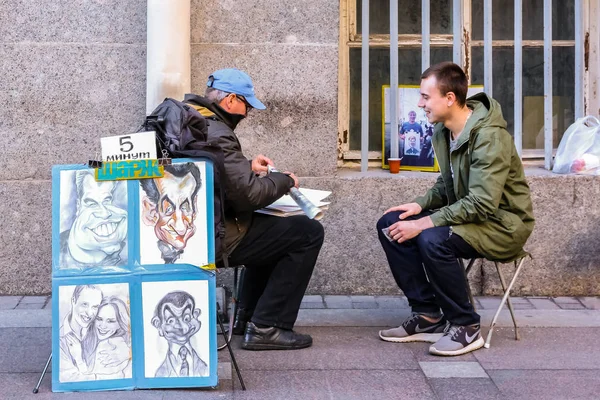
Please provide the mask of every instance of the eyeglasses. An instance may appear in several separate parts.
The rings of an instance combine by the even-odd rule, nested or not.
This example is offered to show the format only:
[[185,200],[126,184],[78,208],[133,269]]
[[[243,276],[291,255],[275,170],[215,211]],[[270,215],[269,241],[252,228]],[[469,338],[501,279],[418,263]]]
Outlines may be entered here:
[[246,108],[246,112],[250,112],[253,108],[247,100],[243,96],[235,94],[236,98],[240,100],[245,104]]

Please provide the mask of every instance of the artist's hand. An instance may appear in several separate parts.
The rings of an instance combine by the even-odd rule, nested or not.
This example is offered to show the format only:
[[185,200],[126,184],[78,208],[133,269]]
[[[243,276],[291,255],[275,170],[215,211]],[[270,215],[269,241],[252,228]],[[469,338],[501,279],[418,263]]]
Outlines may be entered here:
[[297,177],[292,173],[288,171],[283,172],[283,173],[291,177],[294,181],[294,187],[299,188],[299,182]]
[[267,166],[269,165],[274,166],[274,163],[267,157],[261,154],[262,155],[258,155],[254,160],[253,158],[251,166],[253,172],[257,174],[263,173],[267,173]]
[[416,220],[404,221],[400,221],[393,224],[389,227],[389,236],[399,243],[404,242],[413,238],[420,234],[424,230],[433,227],[433,224],[430,217],[429,216]]
[[399,219],[402,220],[408,217],[413,215],[417,215],[421,213],[422,209],[420,205],[416,203],[406,203],[408,204],[403,204],[389,209],[384,212],[384,214],[395,211],[405,211],[399,215]]

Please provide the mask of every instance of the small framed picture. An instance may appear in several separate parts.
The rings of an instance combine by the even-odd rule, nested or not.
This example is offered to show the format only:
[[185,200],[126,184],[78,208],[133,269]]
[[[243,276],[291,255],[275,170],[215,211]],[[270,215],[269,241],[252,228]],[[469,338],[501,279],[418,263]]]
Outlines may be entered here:
[[[434,125],[429,123],[423,110],[418,107],[418,103],[420,95],[420,85],[399,85],[397,99],[398,108],[397,112],[398,124],[398,157],[401,158],[400,169],[405,170],[414,170],[435,172],[439,170],[432,143]],[[382,115],[382,168],[389,169],[388,162],[391,152],[391,124],[390,97],[390,85],[382,85]],[[467,98],[483,90],[483,86],[471,86],[468,91]]]
[[140,362],[136,364],[139,388],[212,387],[217,386],[216,314],[215,275],[199,269],[194,273],[170,273],[142,276],[138,294],[141,301],[141,318],[135,321],[135,325],[143,334],[143,338],[135,343]]
[[128,276],[97,276],[81,278],[57,278],[53,280],[52,314],[53,320],[52,345],[53,343],[52,387],[54,392],[131,389],[135,387],[133,367],[132,345],[134,334],[131,323],[132,319],[131,294]]

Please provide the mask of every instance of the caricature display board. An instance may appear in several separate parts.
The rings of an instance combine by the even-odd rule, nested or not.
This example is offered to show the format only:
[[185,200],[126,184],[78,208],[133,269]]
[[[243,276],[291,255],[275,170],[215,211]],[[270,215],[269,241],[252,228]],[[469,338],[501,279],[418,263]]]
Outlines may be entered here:
[[213,168],[210,161],[203,159],[179,159],[164,167],[164,178],[120,181],[95,181],[94,170],[81,165],[62,165],[53,167],[52,285],[53,345],[52,384],[54,392],[149,388],[217,386],[215,274],[211,271],[215,267],[213,189]]

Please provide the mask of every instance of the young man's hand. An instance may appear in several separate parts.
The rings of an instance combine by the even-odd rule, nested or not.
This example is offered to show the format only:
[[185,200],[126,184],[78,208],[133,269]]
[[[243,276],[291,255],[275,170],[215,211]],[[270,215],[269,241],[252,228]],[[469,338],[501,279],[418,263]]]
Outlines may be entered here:
[[417,215],[421,213],[422,209],[420,205],[416,203],[406,203],[408,204],[403,204],[389,209],[384,212],[384,214],[395,211],[405,211],[399,215],[399,219],[402,220],[408,217],[413,215]]
[[274,166],[274,163],[267,157],[261,154],[256,157],[256,158],[252,160],[252,162],[251,166],[252,170],[255,174],[266,173],[268,172],[268,165],[273,166]]
[[431,228],[434,226],[429,216],[415,220],[405,221],[399,221],[393,224],[389,228],[389,236],[393,238],[394,241],[401,243],[411,239],[419,235],[423,230]]

